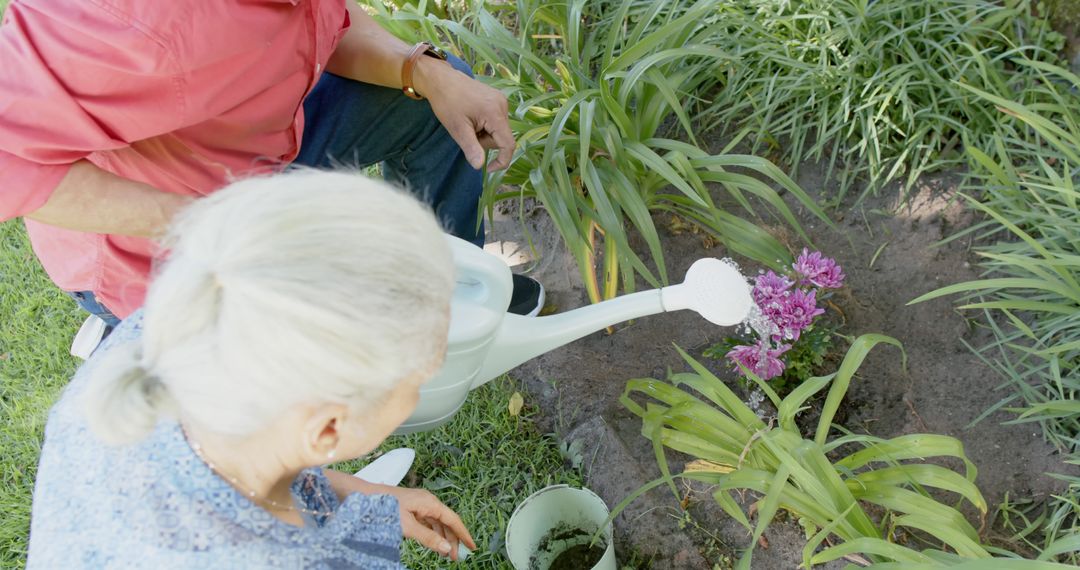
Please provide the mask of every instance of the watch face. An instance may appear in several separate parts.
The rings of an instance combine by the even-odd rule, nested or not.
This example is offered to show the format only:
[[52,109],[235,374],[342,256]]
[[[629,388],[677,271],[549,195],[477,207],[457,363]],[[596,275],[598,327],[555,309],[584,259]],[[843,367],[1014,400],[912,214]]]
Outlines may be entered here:
[[447,59],[447,53],[442,48],[429,44],[429,48],[427,54],[431,55],[440,59],[445,60]]

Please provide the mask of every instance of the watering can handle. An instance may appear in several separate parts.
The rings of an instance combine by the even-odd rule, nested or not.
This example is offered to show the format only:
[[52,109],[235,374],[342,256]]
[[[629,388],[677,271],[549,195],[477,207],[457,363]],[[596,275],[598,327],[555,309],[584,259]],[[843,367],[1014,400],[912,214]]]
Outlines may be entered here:
[[446,235],[453,256],[458,286],[456,294],[465,294],[474,302],[491,306],[504,307],[509,306],[513,284],[510,268],[498,258],[471,243],[450,235]]

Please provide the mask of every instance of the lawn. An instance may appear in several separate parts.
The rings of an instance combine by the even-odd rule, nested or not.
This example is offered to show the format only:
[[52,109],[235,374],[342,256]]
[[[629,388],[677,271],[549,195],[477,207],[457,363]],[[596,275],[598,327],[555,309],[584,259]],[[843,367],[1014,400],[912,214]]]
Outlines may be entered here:
[[0,522],[0,567],[21,567],[25,554],[32,489],[47,411],[77,366],[79,361],[67,354],[71,339],[82,318],[74,302],[51,284],[32,253],[20,220],[0,224],[0,363],[0,449],[4,450],[0,460],[0,508],[5,513]]

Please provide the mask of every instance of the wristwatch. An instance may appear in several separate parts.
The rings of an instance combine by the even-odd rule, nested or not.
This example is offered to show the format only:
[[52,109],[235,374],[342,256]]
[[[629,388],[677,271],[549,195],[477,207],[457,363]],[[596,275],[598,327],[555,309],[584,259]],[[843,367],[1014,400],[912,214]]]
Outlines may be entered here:
[[421,100],[425,98],[414,89],[412,74],[417,61],[422,56],[427,56],[442,60],[447,60],[447,55],[445,51],[426,41],[415,44],[403,65],[401,74],[402,90],[405,95],[416,100]]

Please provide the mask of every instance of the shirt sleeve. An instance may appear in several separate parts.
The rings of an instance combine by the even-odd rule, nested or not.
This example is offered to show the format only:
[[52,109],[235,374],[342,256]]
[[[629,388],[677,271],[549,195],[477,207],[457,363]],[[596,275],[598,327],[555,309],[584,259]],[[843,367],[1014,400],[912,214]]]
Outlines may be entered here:
[[185,122],[184,73],[167,41],[109,5],[92,0],[73,2],[65,0],[16,0],[8,7],[0,33],[0,140],[0,221],[26,214],[43,206],[73,163],[96,152],[114,149],[179,128]]

